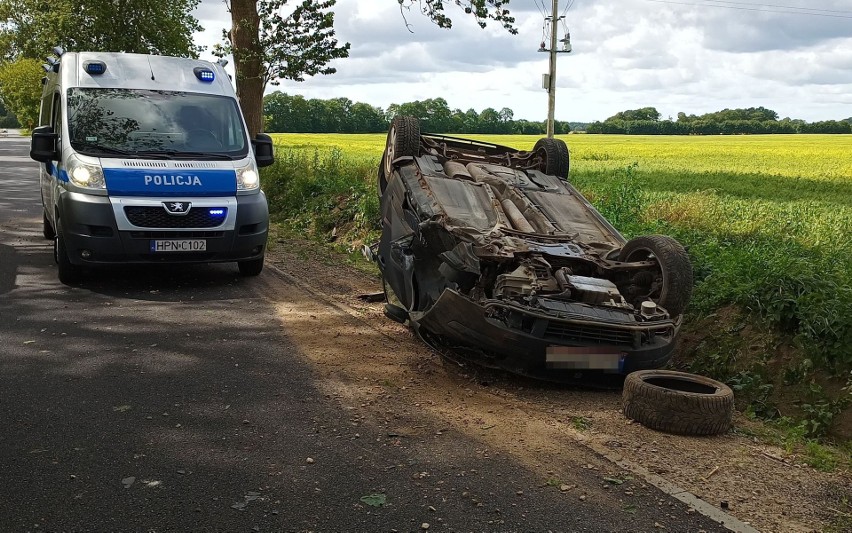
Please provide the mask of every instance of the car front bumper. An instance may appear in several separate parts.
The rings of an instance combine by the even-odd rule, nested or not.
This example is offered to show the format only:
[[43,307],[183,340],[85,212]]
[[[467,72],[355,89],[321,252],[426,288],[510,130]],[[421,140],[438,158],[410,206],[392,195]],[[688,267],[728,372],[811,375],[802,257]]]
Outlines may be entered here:
[[583,320],[568,320],[515,307],[515,312],[523,315],[516,326],[511,327],[503,321],[489,317],[488,309],[450,289],[444,291],[436,303],[426,313],[411,313],[410,317],[414,326],[444,339],[481,352],[487,363],[518,373],[554,379],[590,369],[560,367],[548,361],[548,349],[564,347],[589,348],[590,353],[605,352],[608,357],[618,353],[616,367],[605,371],[626,374],[637,370],[662,368],[672,358],[678,327],[669,322],[665,324],[644,323],[630,326]]
[[[59,203],[59,219],[70,261],[75,264],[146,263],[198,263],[243,261],[262,257],[266,246],[269,223],[267,200],[263,193],[225,198],[222,203],[230,202],[233,213],[229,212],[227,223],[217,227],[201,228],[161,228],[133,227],[119,215],[115,206],[115,200],[108,197],[67,192],[61,195]],[[178,240],[182,239],[206,240],[206,250],[197,252],[181,252],[153,253],[150,248],[153,240]]]

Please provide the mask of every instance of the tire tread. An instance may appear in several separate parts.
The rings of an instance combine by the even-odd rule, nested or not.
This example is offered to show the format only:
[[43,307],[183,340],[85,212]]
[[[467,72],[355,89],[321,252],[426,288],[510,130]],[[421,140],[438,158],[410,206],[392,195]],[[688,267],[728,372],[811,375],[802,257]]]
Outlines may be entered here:
[[[724,384],[706,377],[686,373],[662,370],[647,370],[630,373],[625,380],[622,401],[622,406],[625,416],[649,428],[665,432],[687,435],[714,435],[727,432],[731,427],[734,405],[733,391]],[[716,388],[716,392],[712,394],[693,393],[656,386],[645,381],[654,377],[666,377],[691,381]]]

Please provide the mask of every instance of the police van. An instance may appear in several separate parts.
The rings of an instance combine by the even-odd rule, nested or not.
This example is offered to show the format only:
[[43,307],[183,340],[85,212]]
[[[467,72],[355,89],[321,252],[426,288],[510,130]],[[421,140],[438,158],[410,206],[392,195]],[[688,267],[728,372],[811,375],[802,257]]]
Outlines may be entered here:
[[33,130],[30,157],[42,163],[40,173],[44,237],[53,241],[60,282],[78,282],[86,265],[129,263],[171,263],[236,262],[242,275],[254,276],[262,271],[268,231],[268,205],[260,186],[258,168],[274,163],[272,140],[264,133],[250,139],[231,81],[222,64],[192,59],[139,54],[68,52],[46,65],[39,126]]

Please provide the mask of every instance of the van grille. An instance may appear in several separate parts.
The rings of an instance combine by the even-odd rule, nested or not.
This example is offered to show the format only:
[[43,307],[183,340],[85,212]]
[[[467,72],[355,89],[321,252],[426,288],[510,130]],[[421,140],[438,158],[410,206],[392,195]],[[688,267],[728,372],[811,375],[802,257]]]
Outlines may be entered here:
[[192,161],[170,161],[130,160],[122,160],[121,163],[123,167],[142,168],[183,168],[187,169],[210,168],[219,168],[216,162]]
[[132,239],[207,239],[220,238],[224,237],[225,232],[221,231],[133,231],[129,233]]
[[225,213],[215,216],[210,214],[211,207],[191,208],[186,215],[171,215],[161,206],[125,206],[124,211],[130,223],[137,227],[148,228],[212,228],[222,225],[226,218],[227,208],[219,208]]

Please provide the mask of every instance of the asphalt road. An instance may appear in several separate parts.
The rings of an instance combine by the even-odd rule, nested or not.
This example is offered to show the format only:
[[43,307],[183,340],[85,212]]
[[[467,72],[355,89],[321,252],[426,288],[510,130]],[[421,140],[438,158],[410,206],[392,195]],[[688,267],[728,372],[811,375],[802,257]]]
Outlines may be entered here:
[[[82,286],[68,287],[58,282],[50,243],[41,237],[41,214],[36,164],[27,158],[28,140],[14,136],[0,139],[0,531],[302,531],[415,531],[429,523],[429,531],[660,531],[718,531],[722,528],[699,514],[686,514],[686,506],[649,487],[632,508],[621,508],[593,473],[577,472],[589,497],[585,502],[546,485],[540,474],[508,459],[495,461],[475,452],[478,443],[452,431],[415,440],[404,446],[388,446],[388,435],[379,428],[351,419],[351,407],[318,391],[312,368],[288,338],[287,327],[275,314],[272,303],[297,287],[270,292],[262,287],[285,282],[267,271],[255,279],[239,278],[235,265],[120,267],[98,270]],[[384,506],[370,506],[384,496]],[[439,422],[421,420],[426,428]]]

